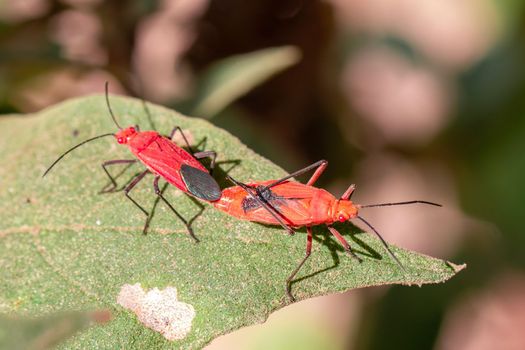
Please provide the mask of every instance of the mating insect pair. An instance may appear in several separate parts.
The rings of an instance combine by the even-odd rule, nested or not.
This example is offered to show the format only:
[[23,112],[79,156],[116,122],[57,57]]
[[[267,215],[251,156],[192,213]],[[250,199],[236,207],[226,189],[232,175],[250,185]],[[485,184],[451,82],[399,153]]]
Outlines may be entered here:
[[[339,199],[323,189],[312,186],[327,167],[327,161],[320,161],[280,179],[255,182],[244,184],[228,177],[235,185],[222,191],[215,180],[198,160],[207,157],[211,158],[210,169],[214,168],[216,155],[214,151],[193,152],[180,127],[175,127],[170,136],[164,136],[154,131],[140,131],[138,126],[123,129],[118,123],[109,105],[108,86],[106,82],[106,100],[110,116],[120,131],[101,135],[86,140],[64,152],[45,172],[43,177],[67,154],[88,142],[107,136],[114,136],[119,144],[127,145],[136,159],[126,160],[113,160],[102,163],[102,167],[111,182],[111,188],[102,192],[110,192],[115,190],[117,186],[115,179],[108,171],[107,166],[118,164],[130,164],[139,161],[147,168],[134,178],[124,189],[125,196],[147,216],[143,232],[147,229],[153,211],[148,212],[130,196],[130,192],[149,172],[155,176],[153,183],[155,193],[185,225],[190,236],[198,242],[188,222],[163,195],[158,184],[161,177],[171,184],[188,194],[205,201],[211,202],[217,209],[240,219],[272,225],[281,225],[290,235],[294,234],[294,228],[306,226],[307,234],[306,254],[286,280],[286,293],[290,299],[294,300],[291,290],[291,282],[311,254],[313,234],[312,226],[325,224],[331,233],[340,243],[348,254],[357,260],[362,261],[352,250],[345,238],[331,225],[336,222],[343,222],[356,218],[368,226],[378,237],[392,258],[402,267],[400,262],[374,227],[357,213],[363,208],[421,203],[439,206],[439,204],[419,200],[413,201],[364,205],[355,204],[349,200],[356,186],[351,185]],[[177,131],[180,131],[189,151],[184,150],[171,140]],[[290,179],[316,169],[306,185]]]

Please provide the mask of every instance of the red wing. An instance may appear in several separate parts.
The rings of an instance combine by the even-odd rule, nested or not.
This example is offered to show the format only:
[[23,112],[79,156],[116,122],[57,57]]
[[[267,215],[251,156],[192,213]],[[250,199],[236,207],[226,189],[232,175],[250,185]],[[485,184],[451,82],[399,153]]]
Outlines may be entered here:
[[165,138],[159,137],[136,155],[151,171],[165,178],[168,182],[182,190],[187,191],[187,187],[181,177],[180,170],[182,164],[186,164],[206,172],[208,172],[201,163],[196,160],[193,156],[183,149],[177,146]]
[[288,181],[270,188],[272,192],[279,196],[287,198],[312,198],[318,189],[314,187],[294,181]]
[[[277,215],[282,218],[284,222],[291,226],[300,226],[311,221],[310,204],[310,200],[299,200],[290,199],[286,200],[276,200],[269,203]],[[279,224],[277,220],[271,215],[266,208],[260,206],[248,212],[249,220],[259,222],[270,224]]]
[[[299,226],[311,222],[311,207],[310,205],[312,197],[316,189],[312,187],[293,181],[289,181],[270,188],[275,197],[267,202],[269,203],[283,220],[292,226]],[[272,224],[278,224],[277,220],[269,213],[267,209],[258,205],[254,202],[255,207],[247,212],[250,220]],[[253,182],[248,185],[255,186],[264,186],[275,182],[276,181]]]
[[[270,188],[272,192],[273,192],[279,196],[287,198],[311,198],[318,189],[315,187],[306,185],[299,182],[293,181],[286,181],[282,183],[277,185]],[[262,186],[266,186],[275,183],[276,180],[269,180],[265,181],[248,182],[248,185],[252,187]]]

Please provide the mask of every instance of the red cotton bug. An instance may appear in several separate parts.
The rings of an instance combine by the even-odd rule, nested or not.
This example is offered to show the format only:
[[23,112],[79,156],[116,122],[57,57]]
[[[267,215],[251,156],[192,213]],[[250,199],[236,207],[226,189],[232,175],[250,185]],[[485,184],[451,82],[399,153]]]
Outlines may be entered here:
[[[239,219],[273,225],[281,225],[291,236],[295,233],[293,228],[306,227],[307,235],[306,254],[286,280],[286,293],[291,301],[295,300],[291,292],[291,282],[311,254],[313,234],[312,226],[325,224],[331,233],[340,243],[348,254],[360,262],[362,261],[352,250],[348,242],[332,225],[336,222],[345,222],[356,218],[369,227],[380,240],[389,254],[402,269],[404,267],[388,246],[386,242],[375,228],[367,221],[358,214],[360,209],[375,207],[401,205],[419,203],[440,206],[440,204],[419,200],[400,202],[365,205],[354,204],[350,199],[355,189],[355,185],[350,185],[339,200],[325,190],[312,186],[327,167],[327,161],[322,160],[278,180],[258,181],[244,184],[228,177],[236,186],[230,187],[223,190],[221,198],[212,204],[218,209]],[[316,169],[309,181],[304,184],[289,179]]]
[[[119,130],[115,134],[109,133],[90,138],[71,148],[58,157],[44,173],[43,178],[66,155],[77,148],[91,141],[108,136],[114,136],[119,144],[128,146],[129,150],[138,159],[126,159],[112,160],[102,163],[102,168],[111,181],[111,187],[107,190],[102,190],[101,193],[114,192],[118,186],[115,180],[106,167],[117,164],[131,164],[139,161],[147,168],[138,175],[123,189],[127,198],[147,216],[146,223],[143,230],[145,234],[153,212],[149,213],[130,196],[130,192],[149,172],[155,176],[153,183],[154,190],[157,195],[185,225],[189,234],[195,241],[199,242],[188,222],[163,195],[158,184],[161,177],[166,181],[188,194],[206,201],[217,201],[221,195],[220,187],[204,166],[197,159],[210,158],[212,171],[215,164],[216,153],[212,151],[193,152],[185,136],[180,127],[174,127],[169,136],[164,136],[154,131],[140,131],[138,126],[131,126],[123,129],[118,123],[110,106],[108,92],[108,85],[106,81],[105,90],[105,96],[110,116]],[[177,131],[181,133],[189,152],[180,147],[171,140]]]

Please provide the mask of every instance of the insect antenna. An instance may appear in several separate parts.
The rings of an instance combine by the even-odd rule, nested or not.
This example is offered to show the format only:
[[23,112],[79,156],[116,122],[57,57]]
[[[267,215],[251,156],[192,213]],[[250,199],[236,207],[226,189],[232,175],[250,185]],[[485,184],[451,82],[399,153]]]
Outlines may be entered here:
[[107,133],[107,134],[100,135],[86,140],[74,146],[65,152],[54,161],[47,169],[41,177],[45,177],[48,172],[65,156],[72,151],[81,146],[89,142],[103,137],[109,136],[113,136],[115,135],[111,133]]
[[119,129],[122,130],[122,128],[118,123],[111,108],[109,100],[109,96],[108,89],[109,83],[107,80],[105,83],[105,96],[108,109],[111,116],[114,122]]
[[155,122],[154,124],[153,120],[150,109],[149,109],[145,100],[143,96],[144,96],[144,91],[143,86],[141,83],[140,78],[137,78],[138,82],[139,90],[140,97],[142,105],[148,119],[148,121],[152,128],[152,130],[157,130],[156,127]]
[[442,207],[442,205],[437,203],[427,201],[419,200],[412,200],[414,201],[395,202],[389,203],[385,203],[366,205],[359,205],[359,208],[367,208],[376,207],[393,206],[401,205],[416,204],[426,204],[434,206]]
[[369,227],[376,235],[379,238],[383,245],[390,255],[403,270],[405,270],[404,266],[403,265],[398,259],[393,252],[392,252],[387,243],[376,229],[367,221],[362,217],[357,215],[357,219],[361,220],[361,221]]
[[147,116],[149,124],[150,124],[153,130],[157,130],[155,125],[153,121],[151,113],[144,98],[141,97],[141,100],[142,104]]

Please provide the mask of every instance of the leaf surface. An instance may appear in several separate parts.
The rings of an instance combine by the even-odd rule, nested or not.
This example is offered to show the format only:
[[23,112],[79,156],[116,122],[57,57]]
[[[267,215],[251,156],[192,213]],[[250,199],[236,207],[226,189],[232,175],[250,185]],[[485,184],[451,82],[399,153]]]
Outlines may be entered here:
[[[202,242],[196,245],[187,235],[184,227],[163,203],[159,203],[147,235],[141,235],[145,217],[122,193],[97,194],[109,182],[99,163],[113,159],[132,159],[131,152],[110,137],[91,142],[68,154],[45,178],[41,177],[46,168],[64,151],[85,139],[115,130],[102,96],[92,96],[68,101],[32,115],[3,117],[0,121],[0,189],[0,313],[23,313],[36,316],[53,311],[108,308],[115,317],[107,324],[93,327],[68,341],[62,346],[69,349],[110,348],[140,349],[149,348],[201,348],[217,336],[245,326],[264,321],[271,312],[287,304],[283,282],[304,254],[306,239],[304,229],[291,238],[280,228],[239,221],[216,210],[210,204],[202,203],[203,209],[193,223],[193,230]],[[387,284],[420,284],[444,282],[464,267],[394,247],[394,251],[407,270],[401,271],[374,237],[347,224],[337,226],[364,261],[360,264],[349,258],[324,227],[316,227],[313,252],[292,287],[295,296],[300,299],[362,287]],[[223,178],[225,172],[242,181],[278,178],[284,175],[284,171],[241,144],[237,138],[203,120],[185,117],[171,110],[151,105],[150,109],[160,132],[167,135],[175,124],[190,132],[199,150],[214,150],[218,152],[219,170],[216,175]],[[144,289],[176,287],[180,301],[192,305],[196,312],[191,331],[185,339],[171,342],[141,324],[134,315],[117,304],[116,300],[122,285],[140,283]],[[111,96],[112,107],[121,125],[148,125],[141,101]],[[197,203],[169,185],[165,194],[181,214],[190,219],[201,211]],[[150,174],[132,192],[135,199],[149,210],[155,201]],[[112,170],[121,188],[144,168],[141,164],[122,166]]]
[[103,323],[109,321],[110,315],[107,311],[101,310],[94,312],[65,312],[54,313],[44,316],[35,318],[25,317],[18,317],[8,316],[0,314],[0,349],[12,349],[39,350],[50,349],[74,334],[79,331],[87,328],[96,323]]

